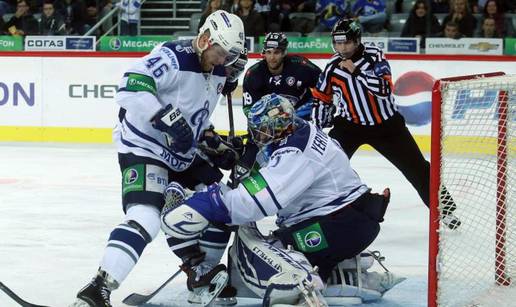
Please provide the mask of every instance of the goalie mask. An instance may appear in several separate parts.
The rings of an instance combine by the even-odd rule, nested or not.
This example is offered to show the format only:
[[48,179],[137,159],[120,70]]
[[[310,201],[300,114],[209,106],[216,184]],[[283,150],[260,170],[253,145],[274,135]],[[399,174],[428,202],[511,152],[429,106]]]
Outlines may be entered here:
[[253,105],[248,114],[248,125],[252,139],[258,146],[264,146],[280,140],[286,137],[292,133],[294,129],[295,110],[292,104],[287,98],[274,94],[264,96]]
[[203,34],[207,31],[209,31],[210,35],[207,48],[198,48],[202,51],[215,44],[219,45],[227,53],[224,65],[227,66],[237,61],[241,53],[244,49],[244,43],[245,39],[243,22],[239,17],[235,15],[219,9],[208,16],[205,22],[199,30],[199,35]]

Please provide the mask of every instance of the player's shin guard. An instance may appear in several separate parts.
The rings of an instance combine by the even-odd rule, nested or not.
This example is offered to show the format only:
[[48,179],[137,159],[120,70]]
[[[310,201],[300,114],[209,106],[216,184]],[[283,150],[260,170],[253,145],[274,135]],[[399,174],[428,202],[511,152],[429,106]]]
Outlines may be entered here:
[[145,205],[134,205],[128,209],[124,223],[117,226],[111,233],[102,259],[100,265],[101,270],[106,272],[119,283],[123,282],[129,273],[136,264],[144,249],[156,236],[159,231],[160,224],[159,221],[159,213],[157,209],[153,207]]

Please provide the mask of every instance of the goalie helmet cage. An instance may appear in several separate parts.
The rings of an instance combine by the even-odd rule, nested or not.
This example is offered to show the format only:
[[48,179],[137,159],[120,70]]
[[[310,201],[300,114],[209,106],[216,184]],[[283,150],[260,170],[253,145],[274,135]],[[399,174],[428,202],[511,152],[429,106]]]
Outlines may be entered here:
[[[440,79],[434,84],[432,98],[431,174],[430,195],[429,270],[428,281],[428,306],[516,306],[516,140],[516,76],[506,76],[503,72]],[[444,188],[449,191],[457,207],[454,213],[463,223],[457,230],[448,229],[442,222],[445,210],[450,201],[443,192]]]

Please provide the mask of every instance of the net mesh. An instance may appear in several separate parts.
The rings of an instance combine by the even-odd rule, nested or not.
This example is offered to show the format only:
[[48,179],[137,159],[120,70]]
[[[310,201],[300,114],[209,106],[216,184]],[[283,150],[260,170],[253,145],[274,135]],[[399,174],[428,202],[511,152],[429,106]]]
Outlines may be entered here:
[[516,77],[510,76],[488,78],[441,83],[442,106],[441,115],[441,189],[439,199],[439,211],[442,216],[452,204],[456,204],[455,214],[463,223],[455,231],[441,225],[439,230],[438,275],[437,301],[440,306],[516,306],[516,128]]

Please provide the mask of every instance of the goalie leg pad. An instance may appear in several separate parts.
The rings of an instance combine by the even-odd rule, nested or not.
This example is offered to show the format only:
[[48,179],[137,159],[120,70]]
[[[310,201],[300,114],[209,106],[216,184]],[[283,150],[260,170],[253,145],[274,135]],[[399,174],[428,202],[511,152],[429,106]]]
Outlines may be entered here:
[[318,276],[314,273],[314,269],[303,254],[295,251],[291,251],[276,247],[268,241],[255,227],[249,226],[241,226],[238,231],[236,240],[230,250],[230,255],[233,262],[231,266],[232,270],[236,270],[245,287],[249,289],[259,297],[268,299],[268,303],[274,303],[278,302],[287,303],[297,302],[302,292],[299,286],[301,282],[311,283],[322,289],[322,282]]

